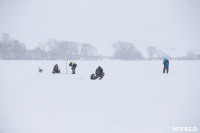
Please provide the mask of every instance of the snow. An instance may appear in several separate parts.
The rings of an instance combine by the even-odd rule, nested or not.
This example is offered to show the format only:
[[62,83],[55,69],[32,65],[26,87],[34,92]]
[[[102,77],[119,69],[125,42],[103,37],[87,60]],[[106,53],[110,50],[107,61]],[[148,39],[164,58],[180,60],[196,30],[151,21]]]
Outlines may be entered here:
[[[162,61],[118,61],[105,60],[101,61],[75,61],[77,65],[76,75],[71,75],[71,69],[68,67],[69,74],[66,74],[66,61],[0,61],[0,133],[134,133],[171,133],[174,126],[187,126],[200,128],[200,106],[200,99],[199,101],[200,91],[199,83],[200,75],[200,61],[170,61],[169,74],[162,74]],[[98,66],[102,66],[105,73],[103,80],[90,80],[90,76]],[[51,74],[54,64],[58,64],[62,74]],[[43,69],[42,73],[38,73],[38,67]]]

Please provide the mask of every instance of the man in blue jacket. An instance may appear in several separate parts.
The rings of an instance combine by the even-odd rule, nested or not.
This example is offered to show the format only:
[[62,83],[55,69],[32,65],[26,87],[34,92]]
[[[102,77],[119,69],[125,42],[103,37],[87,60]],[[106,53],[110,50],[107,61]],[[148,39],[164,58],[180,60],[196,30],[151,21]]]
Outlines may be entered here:
[[166,70],[168,75],[169,67],[169,60],[165,58],[164,57],[163,63],[164,65],[163,72],[164,74]]

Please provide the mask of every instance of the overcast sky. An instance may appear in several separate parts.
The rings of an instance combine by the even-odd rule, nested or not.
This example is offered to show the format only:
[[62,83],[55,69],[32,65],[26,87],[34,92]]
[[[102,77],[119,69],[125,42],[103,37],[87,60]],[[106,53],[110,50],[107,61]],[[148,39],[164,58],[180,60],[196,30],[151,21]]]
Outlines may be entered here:
[[51,39],[71,41],[82,43],[89,43],[96,47],[100,53],[107,55],[111,55],[112,53],[111,45],[118,41],[125,41],[134,43],[136,47],[144,53],[149,45],[153,45],[162,50],[167,51],[175,55],[179,55],[179,53],[186,53],[189,51],[200,51],[200,0],[0,0],[0,34],[5,33],[9,33],[13,38],[17,39],[26,44],[28,48],[34,48],[40,43],[44,43]]

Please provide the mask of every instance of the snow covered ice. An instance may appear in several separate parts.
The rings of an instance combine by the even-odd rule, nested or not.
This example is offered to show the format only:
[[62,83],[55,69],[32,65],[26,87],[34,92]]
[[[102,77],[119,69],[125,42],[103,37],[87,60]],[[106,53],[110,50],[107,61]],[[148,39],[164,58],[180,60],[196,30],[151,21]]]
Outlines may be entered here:
[[[200,99],[200,87],[199,83],[200,75],[200,61],[170,61],[169,74],[162,74],[163,66],[162,61],[115,61],[105,60],[101,61],[74,61],[78,64],[75,75],[70,74],[71,70],[68,65],[68,70],[69,74],[66,74],[66,61],[0,61],[0,133],[172,133],[172,126],[196,126],[200,131]],[[99,65],[104,69],[105,75],[102,80],[90,80],[90,76]],[[52,74],[53,66],[58,64],[62,74]],[[43,68],[43,73],[39,73],[38,68]]]

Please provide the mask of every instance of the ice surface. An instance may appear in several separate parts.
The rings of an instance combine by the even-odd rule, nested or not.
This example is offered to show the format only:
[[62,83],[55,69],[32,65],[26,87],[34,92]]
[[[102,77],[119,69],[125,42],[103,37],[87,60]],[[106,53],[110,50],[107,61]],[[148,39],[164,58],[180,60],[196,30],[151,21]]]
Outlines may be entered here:
[[[200,89],[199,81],[200,77],[200,61],[170,61],[170,65],[169,74],[162,74],[162,61],[114,61],[107,60],[103,61],[76,61],[77,65],[76,75],[66,74],[66,61],[0,61],[0,133],[134,133],[172,133],[172,126],[195,126],[199,128],[200,122]],[[99,65],[103,67],[105,74],[104,80],[90,80],[90,76]],[[51,74],[54,64],[59,64],[62,74]],[[39,74],[38,67],[42,68],[43,72]],[[68,66],[68,73],[72,72]]]

